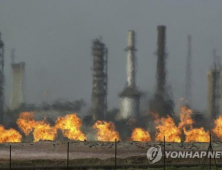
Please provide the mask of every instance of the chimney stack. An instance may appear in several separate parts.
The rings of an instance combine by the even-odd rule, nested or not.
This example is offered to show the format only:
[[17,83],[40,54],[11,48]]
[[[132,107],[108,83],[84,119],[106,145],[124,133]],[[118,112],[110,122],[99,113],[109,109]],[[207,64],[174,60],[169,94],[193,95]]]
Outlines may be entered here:
[[138,117],[139,112],[140,98],[140,93],[137,89],[136,84],[136,58],[135,54],[136,50],[135,43],[135,31],[131,30],[128,33],[128,35],[127,46],[125,50],[127,53],[126,65],[127,81],[126,86],[123,91],[123,92],[120,93],[121,101],[120,115],[120,119],[123,119],[134,118]]

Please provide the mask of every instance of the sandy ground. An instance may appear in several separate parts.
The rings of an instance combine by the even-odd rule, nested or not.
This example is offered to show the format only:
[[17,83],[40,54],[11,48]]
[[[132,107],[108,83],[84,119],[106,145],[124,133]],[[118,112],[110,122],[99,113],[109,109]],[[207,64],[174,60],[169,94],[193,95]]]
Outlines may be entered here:
[[[12,152],[12,161],[15,165],[22,164],[35,165],[39,164],[39,163],[47,165],[52,164],[52,162],[57,162],[57,164],[65,164],[67,156],[67,142],[55,142],[43,141],[45,142],[29,143],[24,143],[0,144],[0,166],[3,166],[9,162],[9,149],[11,144]],[[69,157],[70,161],[74,164],[98,164],[113,163],[114,158],[115,154],[115,142],[97,142],[93,141],[89,142],[77,142],[69,141]],[[163,142],[117,142],[117,157],[119,162],[129,164],[144,164],[148,163],[146,156],[147,149],[154,145],[159,145],[163,146]],[[166,150],[170,150],[172,151],[177,150],[202,151],[207,150],[209,143],[166,143]],[[222,142],[214,142],[213,145],[214,150],[222,151]],[[168,160],[166,161],[170,162],[173,160]],[[178,161],[179,164],[181,161]]]

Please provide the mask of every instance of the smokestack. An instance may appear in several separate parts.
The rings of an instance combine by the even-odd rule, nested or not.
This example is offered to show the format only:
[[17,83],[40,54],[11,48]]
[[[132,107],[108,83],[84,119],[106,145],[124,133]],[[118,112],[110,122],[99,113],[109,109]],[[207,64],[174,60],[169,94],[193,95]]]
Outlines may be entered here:
[[11,52],[11,63],[13,64],[15,61],[15,49],[12,49]]
[[0,34],[0,124],[3,124],[4,123],[3,119],[4,115],[4,44],[1,38],[1,31]]
[[107,70],[108,54],[108,50],[105,44],[99,39],[95,39],[93,42],[92,50],[93,60],[93,78],[92,97],[92,110],[93,120],[104,120],[107,110],[107,85],[108,81]]
[[213,119],[212,120],[217,118],[221,110],[222,110],[220,106],[220,102],[221,98],[220,93],[222,91],[220,81],[221,83],[222,77],[222,72],[220,64],[220,59],[216,54],[216,50],[213,50],[213,54],[214,60],[213,68],[208,72],[208,110],[209,118]]
[[192,71],[191,64],[192,56],[191,39],[192,39],[191,35],[188,35],[187,39],[188,43],[188,52],[187,59],[186,74],[186,78],[185,97],[189,104],[191,103],[192,85]]
[[166,56],[165,47],[166,31],[166,27],[164,26],[158,26],[158,39],[157,46],[158,44],[157,55],[157,87],[157,94],[162,98],[164,98],[165,91],[166,77],[165,62]]
[[10,109],[13,110],[18,109],[24,102],[24,95],[25,77],[25,63],[23,62],[19,62],[21,63],[13,63],[11,64],[12,74],[12,86],[10,102]]
[[131,31],[131,29],[128,33],[128,37],[127,46],[125,50],[126,52],[127,50],[126,70],[127,74],[127,83],[125,89],[120,94],[121,99],[120,116],[119,114],[120,119],[126,119],[134,117],[134,118],[138,117],[139,111],[140,97],[140,93],[137,89],[136,84],[136,77],[135,72],[136,74],[136,68],[135,64],[136,60],[135,54],[136,50],[135,43],[135,31]]
[[135,83],[135,70],[136,72],[135,64],[136,60],[135,62],[135,50],[136,52],[135,43],[135,31],[129,31],[128,34],[128,44],[126,49],[125,49],[127,52],[127,60],[126,64],[127,78],[127,86],[130,87],[134,88],[136,84]]
[[169,96],[169,89],[166,88],[166,55],[167,57],[166,50],[166,26],[161,25],[157,27],[158,34],[157,41],[157,70],[156,77],[157,81],[156,90],[154,97],[150,102],[150,110],[153,112],[157,113],[161,116],[165,116],[169,115],[172,116],[173,114],[173,102],[171,98],[171,96]]

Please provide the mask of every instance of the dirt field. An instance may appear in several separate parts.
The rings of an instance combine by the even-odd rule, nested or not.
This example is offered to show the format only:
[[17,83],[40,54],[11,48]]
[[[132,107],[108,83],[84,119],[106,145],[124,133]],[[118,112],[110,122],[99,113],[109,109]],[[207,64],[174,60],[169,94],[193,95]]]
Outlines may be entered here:
[[[21,166],[66,166],[67,162],[67,142],[55,142],[43,141],[45,142],[32,143],[4,144],[0,144],[0,168],[4,167],[9,165],[9,149],[11,144],[12,152],[12,164],[14,167]],[[69,141],[69,158],[70,160],[69,165],[114,165],[115,149],[115,142],[73,142]],[[146,155],[147,149],[154,145],[161,145],[163,148],[163,142],[117,142],[117,165],[125,165],[138,164],[147,165],[148,161]],[[208,147],[209,143],[166,143],[166,150],[170,150],[173,151],[177,150],[200,151],[206,151]],[[166,161],[168,165],[175,164],[201,164],[203,160],[197,159],[167,159]],[[214,142],[213,145],[214,150],[222,151],[222,142]],[[218,163],[222,163],[222,160],[218,160]],[[162,159],[159,164],[163,163]]]

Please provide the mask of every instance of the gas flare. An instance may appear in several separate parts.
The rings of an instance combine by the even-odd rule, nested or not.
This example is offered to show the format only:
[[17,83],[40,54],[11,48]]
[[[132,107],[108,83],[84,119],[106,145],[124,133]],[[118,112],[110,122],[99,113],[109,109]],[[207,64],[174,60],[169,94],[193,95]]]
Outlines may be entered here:
[[180,115],[180,119],[179,128],[182,129],[185,136],[185,142],[209,142],[210,138],[209,133],[209,131],[205,131],[203,127],[199,128],[193,128],[194,121],[193,120],[191,117],[193,111],[186,106],[182,106],[181,109]]
[[191,109],[190,110],[187,106],[183,106],[181,107],[180,116],[180,120],[179,127],[180,129],[186,126],[187,128],[187,126],[191,127],[194,122],[192,118],[191,119],[191,114],[193,113]]
[[134,141],[151,141],[151,138],[149,132],[144,130],[145,129],[140,128],[137,128],[133,129],[133,131],[131,135],[131,140]]
[[219,117],[219,118],[214,121],[215,125],[214,129],[212,130],[214,134],[216,134],[219,139],[222,140],[222,116]]
[[[31,133],[33,133],[34,141],[35,142],[42,140],[47,140],[54,141],[57,135],[58,128],[62,131],[63,135],[64,136],[71,140],[75,140],[84,141],[86,138],[85,134],[81,132],[80,128],[82,124],[81,119],[75,114],[69,114],[63,117],[58,117],[55,123],[55,126],[51,126],[46,120],[38,121],[34,120],[34,112],[22,112],[17,120],[17,124],[20,130],[27,136]],[[205,130],[203,127],[199,128],[193,128],[194,121],[191,116],[192,114],[192,110],[185,106],[182,106],[180,113],[180,121],[177,127],[173,118],[169,116],[165,118],[159,118],[158,114],[150,113],[155,119],[156,124],[156,128],[155,141],[164,141],[164,135],[167,142],[181,142],[181,137],[183,134],[185,138],[185,142],[209,142],[210,140],[209,130]],[[97,130],[97,139],[100,141],[115,141],[115,139],[120,140],[119,133],[115,129],[114,123],[110,122],[102,121],[98,120],[92,127]],[[6,130],[1,124],[0,127],[0,143],[7,142],[22,142],[22,136],[20,133],[13,129]],[[151,138],[149,132],[141,128],[134,128],[131,134],[130,140],[135,141],[151,141]],[[222,116],[215,120],[215,126],[212,130],[222,141]]]
[[57,130],[53,127],[52,127],[48,124],[43,121],[39,121],[34,128],[33,134],[34,138],[34,142],[39,142],[37,141],[43,140],[54,141],[57,134]]
[[186,130],[184,127],[184,133],[186,137],[185,142],[209,142],[210,140],[210,138],[209,131],[205,131],[203,127],[199,128],[195,128],[190,130]]
[[38,121],[34,120],[34,113],[32,112],[25,112],[21,113],[17,121],[17,123],[19,127],[24,133],[27,137],[31,131],[32,133],[33,131],[34,142],[37,142],[41,140],[47,140],[54,141],[57,134],[57,130],[50,126],[45,120],[41,121]]
[[19,132],[14,129],[10,128],[11,129],[7,130],[1,125],[0,126],[0,143],[13,142],[11,143],[17,142],[21,142],[22,138],[22,136]]
[[23,114],[22,112],[17,120],[17,124],[22,131],[26,136],[29,135],[29,134],[33,129],[35,125],[34,114],[33,112],[23,112]]
[[164,135],[165,137],[165,141],[170,142],[181,142],[181,132],[180,130],[176,125],[174,121],[171,117],[168,116],[167,118],[162,118],[158,120],[156,120],[157,125],[156,127],[156,131],[157,129],[155,140],[158,141],[163,141],[164,139]]
[[76,116],[78,115],[74,114],[69,114],[64,117],[58,117],[56,122],[55,127],[57,129],[61,129],[64,136],[68,138],[68,139],[75,140],[84,141],[86,138],[86,136],[82,133],[80,129],[82,124],[81,119]]
[[118,140],[120,139],[119,134],[116,130],[115,132],[115,127],[113,123],[111,122],[102,121],[98,121],[93,125],[93,129],[97,129],[97,137],[99,141],[115,141],[115,139]]

